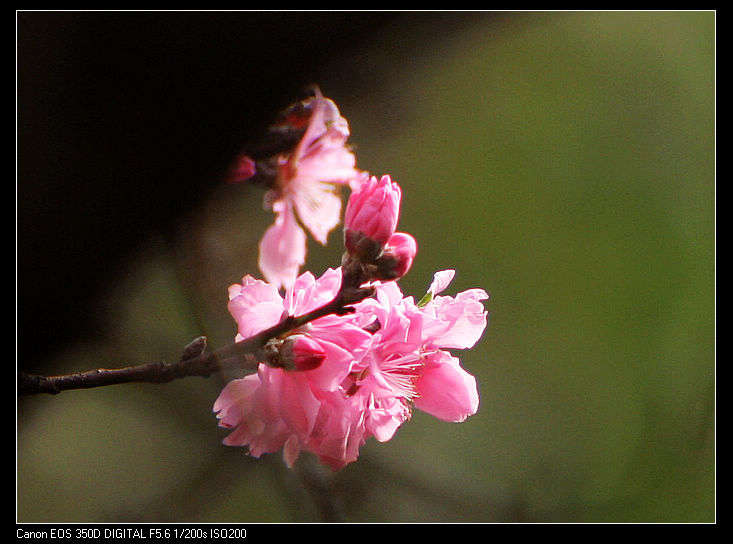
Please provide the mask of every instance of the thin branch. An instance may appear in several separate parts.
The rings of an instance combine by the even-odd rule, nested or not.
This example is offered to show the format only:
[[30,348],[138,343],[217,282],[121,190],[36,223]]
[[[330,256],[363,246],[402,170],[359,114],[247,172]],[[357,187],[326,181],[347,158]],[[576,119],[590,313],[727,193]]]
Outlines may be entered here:
[[18,372],[18,395],[30,395],[42,393],[57,394],[64,390],[83,389],[133,382],[156,383],[165,383],[181,378],[192,376],[206,377],[225,370],[237,370],[246,373],[254,373],[260,362],[265,360],[263,350],[268,341],[293,330],[321,317],[331,314],[344,315],[354,310],[350,306],[372,295],[375,290],[370,287],[352,287],[346,281],[333,300],[323,306],[301,316],[288,316],[275,325],[249,338],[222,348],[213,352],[206,352],[206,337],[199,337],[186,346],[180,359],[175,363],[157,362],[115,369],[96,369],[67,375],[47,376]]

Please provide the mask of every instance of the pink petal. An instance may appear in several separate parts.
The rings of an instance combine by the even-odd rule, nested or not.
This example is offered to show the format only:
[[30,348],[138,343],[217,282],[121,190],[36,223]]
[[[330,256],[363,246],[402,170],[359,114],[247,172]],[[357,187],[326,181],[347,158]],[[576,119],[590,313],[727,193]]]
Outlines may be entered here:
[[487,325],[487,313],[481,301],[489,297],[482,289],[473,289],[459,294],[455,299],[448,297],[437,297],[424,308],[427,315],[433,312],[434,320],[426,319],[424,337],[428,341],[437,347],[446,348],[467,349],[473,347],[481,337]]
[[364,413],[363,407],[352,399],[344,399],[340,393],[333,393],[323,405],[313,433],[307,447],[317,455],[321,461],[335,470],[339,470],[351,462],[355,461],[358,457],[360,447],[365,442]]
[[313,106],[310,120],[309,120],[307,129],[294,153],[298,157],[302,156],[309,147],[326,132],[329,124],[341,117],[338,108],[332,100],[324,98],[319,88],[316,87],[313,99]]
[[351,322],[351,316],[340,316],[330,315],[319,319],[311,323],[311,333],[320,340],[324,340],[332,343],[351,353],[356,357],[366,349],[367,349],[372,339],[372,335],[366,331],[359,324]]
[[409,410],[401,400],[397,398],[381,398],[379,407],[372,407],[368,412],[368,418],[365,425],[367,430],[380,442],[385,442],[391,439],[396,431],[410,416]]
[[292,345],[292,360],[294,367],[298,370],[303,371],[312,370],[319,367],[323,362],[327,355],[320,343],[305,335],[293,335],[298,338]]
[[334,343],[319,338],[319,343],[327,354],[320,366],[307,372],[307,378],[314,388],[321,391],[335,391],[348,375],[350,371],[354,357],[352,353]]
[[280,387],[278,391],[279,412],[281,417],[292,433],[305,440],[311,432],[319,409],[320,403],[313,394],[308,380],[303,373],[286,371],[278,369],[282,373]]
[[266,279],[278,287],[282,286],[286,288],[293,284],[300,267],[305,263],[306,247],[306,235],[297,223],[292,207],[288,205],[283,205],[281,210],[276,210],[277,215],[275,223],[267,230],[260,243],[259,266]]
[[334,186],[327,183],[323,183],[322,180],[301,179],[294,181],[291,194],[291,199],[301,221],[311,233],[314,239],[325,246],[328,234],[339,224],[342,204],[340,197],[334,193]]
[[342,280],[341,269],[327,269],[320,278],[316,279],[311,272],[308,271],[302,274],[294,281],[292,286],[287,292],[285,296],[285,306],[291,315],[301,315],[324,305],[332,300],[340,288]]
[[255,279],[250,276],[244,276],[242,285],[238,284],[230,286],[228,309],[238,325],[237,341],[247,338],[279,322],[283,313],[282,299],[274,285]]
[[236,163],[232,168],[227,179],[227,183],[234,184],[243,182],[253,177],[256,172],[256,163],[250,156],[243,155],[238,158]]
[[379,285],[377,292],[377,297],[380,303],[381,303],[387,308],[391,308],[397,306],[405,297],[396,282],[388,282],[383,284]]
[[299,440],[296,436],[292,436],[287,439],[283,448],[283,457],[286,464],[289,468],[292,468],[299,455],[301,451],[301,445]]
[[297,174],[293,178],[307,182],[321,182],[340,185],[351,184],[352,180],[359,176],[359,172],[356,168],[356,160],[352,151],[343,145],[343,142],[338,143],[334,137],[326,144],[311,148],[306,156],[301,157],[297,165]]
[[422,374],[416,383],[416,388],[420,396],[414,401],[415,407],[442,420],[452,422],[461,422],[478,411],[479,399],[475,378],[460,367],[458,359],[445,352],[439,352],[429,358]]
[[217,415],[221,427],[234,428],[238,426],[244,417],[251,409],[253,396],[259,384],[259,378],[255,375],[251,375],[244,378],[231,381],[224,388],[214,403],[213,410]]
[[434,278],[428,290],[429,293],[436,295],[445,290],[452,281],[455,275],[455,270],[448,269],[434,273]]
[[382,256],[376,261],[379,268],[380,276],[384,278],[398,279],[404,276],[408,272],[411,267],[417,252],[417,243],[413,236],[406,233],[395,232],[390,238],[385,247]]
[[355,232],[360,232],[365,236],[381,244],[385,244],[395,231],[400,211],[401,189],[397,183],[392,182],[390,176],[386,175],[379,179],[372,177],[364,182],[355,190],[351,193],[345,214],[344,223],[346,229]]

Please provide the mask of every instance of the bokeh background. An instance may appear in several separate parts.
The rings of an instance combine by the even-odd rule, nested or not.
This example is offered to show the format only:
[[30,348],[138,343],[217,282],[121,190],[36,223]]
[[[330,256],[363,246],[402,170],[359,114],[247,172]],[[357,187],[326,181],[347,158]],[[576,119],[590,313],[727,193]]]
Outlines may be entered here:
[[[259,135],[276,111],[299,97],[307,84],[318,83],[349,120],[359,166],[375,174],[390,174],[405,189],[400,229],[415,235],[421,247],[412,271],[400,282],[404,292],[421,296],[437,269],[457,269],[451,293],[477,286],[489,291],[489,327],[477,347],[459,356],[478,381],[482,407],[463,424],[446,424],[417,411],[389,443],[367,442],[358,461],[335,474],[304,455],[290,471],[277,453],[257,460],[224,445],[211,408],[225,378],[191,378],[165,385],[126,385],[17,399],[16,517],[19,522],[715,522],[715,12],[304,12],[126,13],[22,12],[17,14],[17,367],[49,374],[177,359],[186,343],[204,333],[214,347],[230,342],[236,331],[226,309],[226,287],[256,269],[256,244],[273,217],[263,209],[261,188],[222,183],[222,175],[242,145]],[[308,267],[317,274],[340,261],[340,234],[334,231],[326,248],[310,243]]]

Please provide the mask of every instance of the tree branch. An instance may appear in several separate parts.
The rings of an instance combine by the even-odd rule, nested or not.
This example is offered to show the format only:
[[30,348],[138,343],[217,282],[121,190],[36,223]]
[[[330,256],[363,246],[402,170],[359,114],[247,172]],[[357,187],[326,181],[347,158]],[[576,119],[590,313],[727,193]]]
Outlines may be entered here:
[[354,310],[350,306],[372,295],[375,289],[371,287],[353,287],[345,282],[333,300],[323,306],[301,316],[288,316],[275,325],[249,338],[222,348],[213,352],[206,353],[206,338],[202,336],[192,341],[185,349],[180,359],[176,363],[157,362],[115,369],[95,369],[73,374],[54,376],[44,376],[22,372],[18,372],[18,395],[30,395],[42,393],[57,394],[65,390],[91,388],[133,382],[156,383],[165,383],[181,378],[192,376],[206,377],[225,370],[236,370],[251,373],[255,372],[260,362],[265,361],[263,350],[268,341],[293,330],[321,317],[331,314],[344,315]]

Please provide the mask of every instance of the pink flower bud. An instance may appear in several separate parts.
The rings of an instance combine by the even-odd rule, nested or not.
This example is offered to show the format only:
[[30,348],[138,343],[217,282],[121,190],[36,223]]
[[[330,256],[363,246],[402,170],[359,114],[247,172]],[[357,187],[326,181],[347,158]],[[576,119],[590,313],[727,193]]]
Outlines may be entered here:
[[256,173],[256,163],[252,158],[246,155],[242,155],[238,159],[236,163],[231,170],[227,182],[231,184],[235,184],[243,182],[253,177]]
[[287,370],[296,370],[303,371],[312,370],[320,366],[326,357],[326,352],[320,344],[309,336],[301,334],[294,334],[285,339],[279,349],[279,364]]
[[364,180],[352,193],[348,202],[344,218],[346,247],[349,252],[358,252],[360,247],[365,245],[361,240],[366,238],[380,245],[384,245],[394,233],[397,225],[401,198],[401,188],[391,180],[390,176],[386,175],[378,179],[374,176]]
[[376,261],[378,273],[378,279],[385,280],[393,280],[398,279],[405,275],[409,270],[415,257],[417,250],[417,244],[415,239],[410,235],[405,233],[397,232],[392,235],[384,249],[382,254]]

